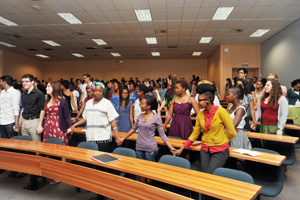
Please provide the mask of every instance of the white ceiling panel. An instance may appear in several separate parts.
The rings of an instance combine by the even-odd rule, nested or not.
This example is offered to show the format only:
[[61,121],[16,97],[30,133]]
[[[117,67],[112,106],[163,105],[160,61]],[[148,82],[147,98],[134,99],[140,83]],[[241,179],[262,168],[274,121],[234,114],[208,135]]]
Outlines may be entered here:
[[115,28],[117,31],[128,31],[129,33],[129,30],[126,25],[127,24],[121,23],[112,23],[112,24]]
[[195,21],[182,21],[181,25],[181,29],[193,29],[195,25]]
[[102,12],[98,11],[99,12],[88,12],[88,13],[95,22],[98,23],[109,22],[109,21],[106,17]]
[[167,0],[167,6],[168,10],[170,8],[183,8],[184,2],[183,0]]
[[116,8],[111,0],[97,0],[95,1],[94,1],[102,11],[115,11],[116,9]]
[[293,6],[295,5],[291,6],[290,6],[278,13],[274,18],[278,19],[280,18],[284,19],[289,18],[295,14],[298,13],[300,13],[300,5],[298,6]]
[[197,19],[200,8],[184,8],[183,13],[182,20],[195,20]]
[[148,9],[150,8],[147,0],[130,0],[131,4],[133,9]]
[[274,0],[259,0],[256,2],[256,6],[269,6],[273,5],[276,1]]
[[187,8],[200,8],[202,4],[203,0],[185,0],[184,7]]
[[274,17],[279,18],[277,17],[276,16],[282,11],[282,7],[278,6],[273,6],[271,7],[265,12],[260,16],[260,19],[269,19],[276,18]]
[[167,20],[181,20],[182,18],[183,9],[182,8],[180,9],[167,9]]
[[237,5],[239,2],[239,0],[222,0],[219,5],[219,7],[233,7],[237,6]]
[[156,30],[167,30],[167,21],[155,21],[153,23],[155,31]]
[[203,8],[214,7],[218,7],[220,4],[221,0],[203,0],[202,6]]
[[192,33],[192,29],[187,29],[189,30],[182,29],[180,32],[180,37],[190,37],[191,33]]
[[121,16],[123,20],[124,21],[126,22],[137,21],[137,18],[134,12],[134,10],[120,10],[119,13]]
[[227,19],[229,20],[234,19],[240,19],[248,13],[251,8],[252,7],[237,7],[235,8],[234,8],[232,12],[230,14]]
[[112,0],[112,1],[117,9],[118,10],[125,10],[132,9],[132,7],[130,1],[131,0]]
[[151,22],[141,22],[140,25],[141,29],[144,30],[154,30],[153,23]]
[[70,12],[72,13],[73,12],[83,12],[84,10],[76,1],[64,0],[59,0],[59,3],[64,7]]
[[126,24],[128,28],[131,32],[134,31],[141,31],[141,28],[139,23],[137,22],[127,22]]
[[2,0],[1,2],[0,0],[0,5],[1,9],[2,9],[11,14],[17,14],[26,13],[21,10],[16,7],[18,6],[14,6],[12,5],[8,2]]
[[120,15],[118,11],[103,11],[103,12],[107,19],[111,22],[123,22],[123,20]]
[[201,8],[199,13],[198,16],[197,20],[211,20],[215,12],[216,12],[217,8]]
[[152,17],[153,21],[156,21],[167,20],[167,10],[165,9],[152,9],[151,12]]
[[97,5],[96,5],[94,0],[76,0],[79,5],[87,12],[94,11],[98,11],[99,9]]
[[251,9],[250,10],[242,19],[258,19],[261,15],[267,11],[269,7],[265,6],[261,6],[257,7],[254,7]]
[[151,9],[158,9],[165,8],[163,9],[167,8],[167,1],[165,0],[152,0],[147,2],[149,3]]
[[181,21],[168,21],[168,30],[176,30],[180,29]]

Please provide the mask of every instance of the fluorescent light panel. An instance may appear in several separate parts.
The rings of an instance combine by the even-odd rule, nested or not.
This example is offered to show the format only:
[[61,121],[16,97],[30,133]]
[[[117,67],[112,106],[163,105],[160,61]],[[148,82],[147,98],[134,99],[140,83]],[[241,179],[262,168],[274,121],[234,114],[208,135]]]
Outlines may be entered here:
[[93,41],[99,45],[107,45],[107,44],[104,40],[100,39],[92,39]]
[[0,45],[2,45],[8,47],[16,47],[16,46],[2,41],[1,40]]
[[201,37],[200,41],[198,42],[201,43],[209,43],[212,39],[212,37]]
[[151,14],[149,9],[144,9],[146,10],[134,10],[136,15],[138,19],[138,21],[143,22],[148,21],[152,21],[152,19]]
[[212,19],[213,20],[226,20],[227,18],[230,14],[234,8],[235,7],[219,7],[215,13]]
[[152,56],[160,56],[160,52],[151,52]]
[[157,40],[156,37],[148,37],[150,38],[146,38],[147,45],[148,44],[157,44]]
[[72,53],[73,56],[80,57],[84,57],[84,56],[78,53]]
[[258,29],[258,30],[254,32],[254,33],[249,36],[251,37],[260,37],[266,33],[270,31],[270,29]]
[[57,14],[69,23],[72,24],[82,24],[82,22],[72,14],[70,13],[57,13]]
[[122,56],[118,53],[111,53],[111,55],[113,55],[114,57],[118,57]]
[[52,46],[61,46],[61,45],[51,40],[42,40],[43,42]]
[[34,54],[37,56],[43,58],[48,58],[50,57],[42,54]]
[[4,24],[8,26],[17,26],[19,25],[15,23],[0,16],[0,23]]
[[192,56],[200,56],[202,52],[193,52]]

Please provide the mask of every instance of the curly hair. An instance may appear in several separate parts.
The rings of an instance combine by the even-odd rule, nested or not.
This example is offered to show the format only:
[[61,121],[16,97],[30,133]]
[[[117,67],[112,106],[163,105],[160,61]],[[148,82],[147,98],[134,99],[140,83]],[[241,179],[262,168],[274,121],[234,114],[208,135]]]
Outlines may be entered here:
[[268,105],[269,105],[273,106],[277,104],[281,96],[283,95],[280,83],[278,80],[272,79],[268,79],[268,81],[270,81],[272,85],[272,89],[271,89],[270,93],[266,93],[265,91],[261,99],[262,103],[267,97],[270,97],[270,99],[268,103]]
[[297,79],[292,82],[291,83],[291,87],[293,87],[297,85],[298,84],[300,84],[300,79]]
[[177,79],[175,83],[176,84],[180,84],[183,89],[184,87],[186,91],[188,88],[188,83],[185,79],[179,78],[181,79]]

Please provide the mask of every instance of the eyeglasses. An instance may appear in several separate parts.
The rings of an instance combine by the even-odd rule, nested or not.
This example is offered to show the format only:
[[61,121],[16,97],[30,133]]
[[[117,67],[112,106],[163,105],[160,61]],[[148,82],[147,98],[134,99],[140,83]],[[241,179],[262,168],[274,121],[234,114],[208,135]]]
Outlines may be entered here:
[[24,80],[26,81],[22,81],[22,83],[27,83],[32,81]]
[[198,99],[199,103],[202,101],[209,100],[207,99]]

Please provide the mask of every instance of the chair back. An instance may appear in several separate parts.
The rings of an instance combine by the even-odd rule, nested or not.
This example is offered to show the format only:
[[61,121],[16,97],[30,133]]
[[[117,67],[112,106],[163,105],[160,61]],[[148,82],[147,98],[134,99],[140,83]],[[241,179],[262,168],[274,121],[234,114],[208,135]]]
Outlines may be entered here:
[[46,143],[57,144],[62,145],[63,143],[61,139],[57,138],[49,138],[44,142]]
[[232,169],[226,168],[218,168],[212,173],[215,175],[216,175],[228,178],[234,179],[240,181],[249,183],[254,184],[254,180],[252,176],[249,174],[245,172]]
[[112,153],[125,156],[132,157],[136,158],[136,152],[134,150],[127,148],[121,147],[119,147],[115,149]]
[[184,168],[189,169],[191,168],[190,162],[187,160],[183,158],[170,155],[165,155],[161,157],[158,162],[161,163],[170,165]]
[[98,145],[96,143],[88,142],[80,142],[77,146],[77,147],[87,149],[93,150],[97,150],[98,152],[99,148]]
[[182,139],[182,138],[175,136],[168,136],[168,138],[177,139]]
[[12,139],[19,140],[23,140],[30,141],[31,139],[31,137],[29,136],[14,136],[10,138]]

